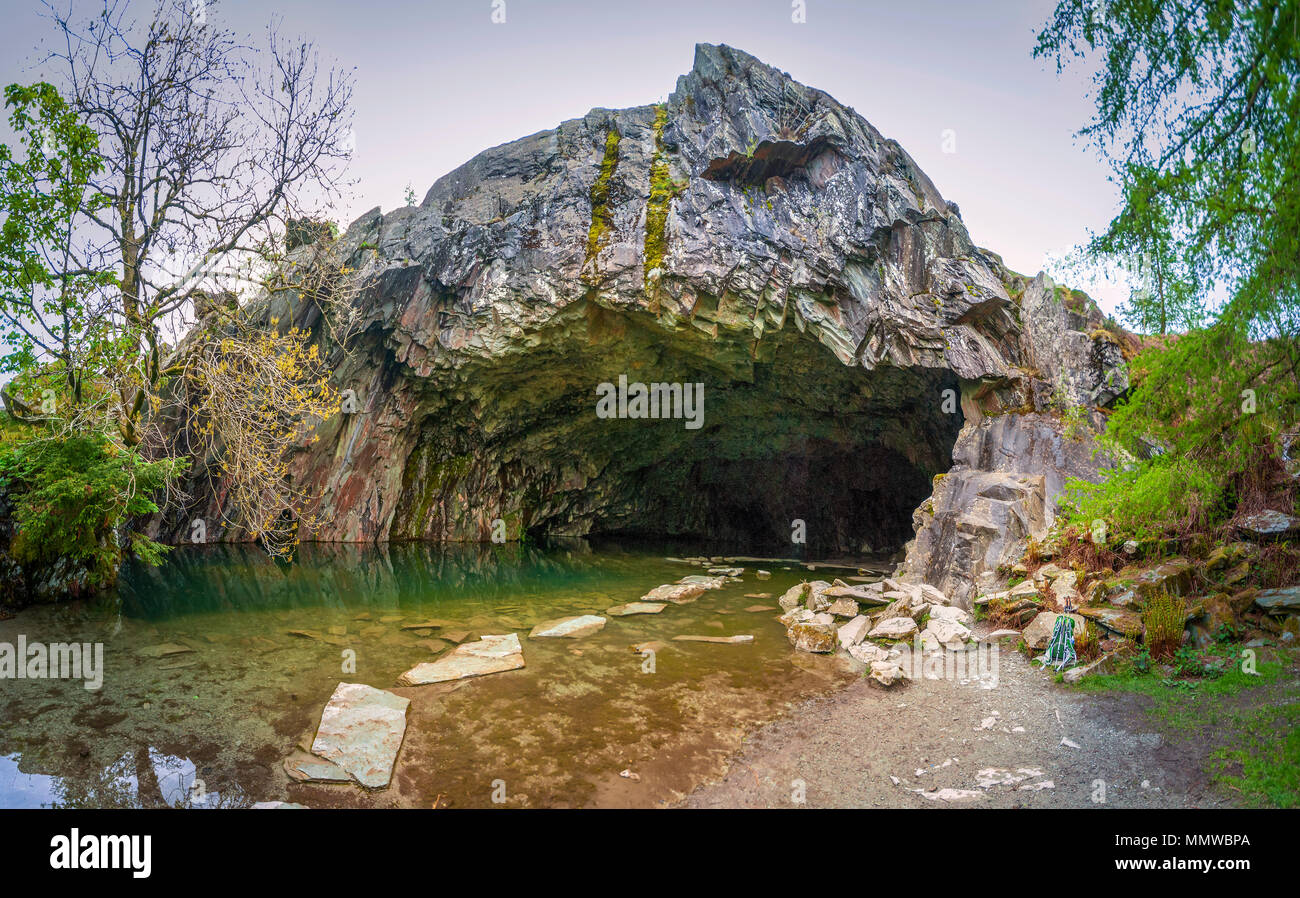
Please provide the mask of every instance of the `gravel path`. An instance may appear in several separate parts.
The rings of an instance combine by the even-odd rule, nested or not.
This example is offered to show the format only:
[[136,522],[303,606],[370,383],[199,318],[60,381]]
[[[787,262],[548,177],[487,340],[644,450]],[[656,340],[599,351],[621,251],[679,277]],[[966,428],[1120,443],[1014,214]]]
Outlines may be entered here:
[[999,653],[997,686],[949,679],[925,679],[887,689],[863,679],[833,695],[804,703],[784,718],[762,728],[749,738],[722,780],[699,787],[681,803],[686,807],[1094,807],[1226,807],[1229,800],[1207,788],[1200,763],[1206,749],[1194,740],[1167,739],[1153,732],[1129,696],[1083,693],[1055,683],[1053,676],[1008,647]]

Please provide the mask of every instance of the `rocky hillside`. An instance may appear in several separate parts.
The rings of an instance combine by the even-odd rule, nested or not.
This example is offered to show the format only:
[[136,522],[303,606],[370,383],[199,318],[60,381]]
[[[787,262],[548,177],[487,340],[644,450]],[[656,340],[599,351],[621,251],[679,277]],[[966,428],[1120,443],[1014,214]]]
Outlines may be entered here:
[[[340,239],[339,249],[369,284],[358,299],[359,334],[343,347],[332,342],[315,306],[282,299],[267,303],[266,318],[316,329],[343,389],[355,392],[357,408],[320,424],[320,438],[294,460],[297,482],[322,498],[311,540],[487,540],[502,525],[513,539],[525,534],[642,534],[789,546],[795,520],[805,523],[809,550],[820,553],[895,549],[914,536],[905,571],[968,603],[970,582],[1017,552],[1025,537],[1046,526],[1066,475],[1095,473],[1086,421],[1128,387],[1120,347],[1087,297],[1016,275],[971,241],[959,214],[902,148],[848,107],[733,48],[699,44],[693,65],[663,105],[603,110],[484,152],[436,182],[419,205],[360,216]],[[700,427],[678,418],[600,417],[595,406],[601,386],[620,379],[704,386]],[[197,491],[193,506],[155,525],[162,536],[180,540],[196,516],[221,538],[242,539],[239,530],[221,531],[219,490]]]

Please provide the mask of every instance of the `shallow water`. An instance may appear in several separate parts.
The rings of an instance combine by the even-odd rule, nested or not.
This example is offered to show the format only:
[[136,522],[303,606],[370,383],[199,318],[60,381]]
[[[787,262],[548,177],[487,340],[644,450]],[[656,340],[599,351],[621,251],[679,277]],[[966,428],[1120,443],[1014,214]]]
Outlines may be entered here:
[[[656,615],[611,617],[601,632],[579,639],[528,639],[527,630],[544,619],[603,611],[704,568],[667,559],[662,548],[575,545],[558,547],[304,546],[295,564],[277,564],[248,546],[178,548],[161,569],[129,568],[116,598],[29,609],[0,624],[0,642],[103,642],[104,684],[92,692],[79,679],[0,680],[0,807],[81,806],[237,806],[279,798],[312,806],[490,806],[503,795],[507,806],[648,806],[674,799],[720,771],[745,731],[802,699],[830,690],[854,675],[840,660],[792,652],[777,618],[776,597],[800,580],[856,574],[780,563],[743,563],[743,580]],[[310,742],[324,705],[338,682],[363,682],[411,698],[406,734],[389,788],[293,783],[281,766],[297,744]],[[393,688],[397,677],[415,664],[444,655],[456,634],[520,633],[526,668],[430,687]],[[752,645],[671,642],[681,634],[718,636],[754,634]],[[632,644],[662,639],[651,673]],[[442,629],[405,632],[401,626],[437,618]],[[190,651],[151,658],[148,649],[170,643]],[[355,653],[355,673],[344,672],[345,653]],[[771,570],[771,579],[757,580],[758,567]]]

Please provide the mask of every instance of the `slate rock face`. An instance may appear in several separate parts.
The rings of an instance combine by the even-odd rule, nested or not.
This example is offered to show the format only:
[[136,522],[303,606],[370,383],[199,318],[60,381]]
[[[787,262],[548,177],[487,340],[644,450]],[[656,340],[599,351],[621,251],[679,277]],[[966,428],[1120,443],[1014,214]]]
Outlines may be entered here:
[[[906,152],[850,108],[731,47],[698,45],[693,66],[662,105],[602,110],[486,151],[437,181],[418,206],[363,214],[340,239],[339,249],[370,285],[357,300],[358,334],[345,348],[334,343],[317,307],[282,296],[266,302],[266,319],[310,329],[328,354],[339,388],[354,390],[360,411],[327,420],[293,461],[294,481],[321,498],[307,539],[487,541],[499,520],[509,533],[673,535],[788,546],[793,519],[804,520],[812,552],[857,552],[899,547],[912,536],[911,513],[931,492],[931,478],[949,470],[962,424],[1024,406],[1046,409],[1054,397],[1098,406],[1128,386],[1118,349],[1099,335],[1096,307],[1041,278],[1025,280],[973,243],[957,212]],[[595,413],[596,390],[624,375],[629,382],[703,384],[703,426],[688,430],[681,419],[605,419]],[[202,465],[195,468],[196,506],[157,525],[161,537],[182,540],[194,516],[208,520],[210,538],[246,538],[219,526],[221,489],[204,489]],[[1038,436],[1021,436],[1018,424],[996,438],[1036,452]],[[1003,471],[1004,458],[958,462]]]

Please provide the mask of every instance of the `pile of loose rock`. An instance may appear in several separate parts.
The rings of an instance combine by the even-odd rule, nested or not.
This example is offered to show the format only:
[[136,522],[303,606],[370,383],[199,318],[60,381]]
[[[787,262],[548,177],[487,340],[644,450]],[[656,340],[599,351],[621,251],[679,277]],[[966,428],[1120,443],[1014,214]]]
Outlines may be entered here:
[[963,650],[972,637],[970,613],[952,605],[944,594],[928,584],[903,583],[891,578],[878,582],[852,586],[840,580],[804,582],[789,589],[778,601],[785,612],[779,619],[787,628],[787,637],[797,650],[820,653],[843,652],[868,668],[870,678],[888,687],[908,675],[908,667],[902,663],[905,648],[918,641],[922,651]]

